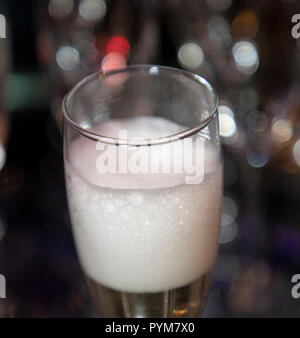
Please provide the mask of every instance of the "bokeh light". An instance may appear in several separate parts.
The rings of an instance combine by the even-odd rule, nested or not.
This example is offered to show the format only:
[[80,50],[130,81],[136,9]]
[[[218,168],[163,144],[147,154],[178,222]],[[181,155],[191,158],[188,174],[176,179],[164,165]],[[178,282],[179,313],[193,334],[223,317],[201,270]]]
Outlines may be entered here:
[[250,39],[255,37],[256,36],[259,29],[259,22],[257,17],[255,13],[251,10],[245,10],[237,15],[235,19],[233,20],[232,25],[232,32],[234,36],[235,37],[242,38],[246,38]]
[[268,163],[269,157],[268,153],[264,152],[262,152],[250,151],[252,150],[248,151],[246,157],[247,157],[247,161],[252,167],[256,168],[260,168],[264,166]]
[[214,11],[219,12],[227,10],[232,4],[232,0],[206,0],[206,3],[209,8]]
[[58,50],[56,54],[56,60],[59,67],[66,71],[71,71],[73,70],[79,65],[80,61],[80,56],[78,50],[71,46],[63,46],[58,49]]
[[236,129],[236,130],[232,136],[224,138],[223,141],[225,144],[231,148],[240,148],[245,146],[246,142],[246,136],[244,132],[240,129],[241,130]]
[[233,57],[237,68],[240,72],[244,74],[249,75],[253,74],[258,68],[259,64],[259,59],[258,52],[256,47],[252,42],[248,41],[240,41],[236,43],[235,43],[232,49]]
[[197,68],[201,65],[204,60],[204,53],[200,45],[194,42],[188,42],[184,44],[179,48],[177,57],[179,62],[182,67],[188,69],[192,70]]
[[221,226],[219,242],[225,244],[233,241],[237,235],[238,231],[238,226],[235,220],[237,216],[238,212],[238,207],[235,201],[231,198],[227,196],[223,196],[223,204],[221,222]]
[[254,132],[260,133],[266,131],[266,130],[268,127],[268,120],[267,116],[263,113],[259,111],[253,111],[249,113],[247,117],[247,123],[249,128]]
[[223,137],[230,137],[234,135],[237,129],[236,127],[236,123],[234,118],[234,114],[232,110],[229,106],[223,105],[219,105],[218,109],[219,115],[220,135]]
[[300,139],[298,139],[294,145],[293,148],[293,157],[298,166],[300,166]]
[[74,6],[73,0],[50,0],[48,5],[48,9],[49,13],[53,18],[58,19],[62,19],[71,14],[73,10],[73,6]]
[[224,244],[232,242],[236,237],[238,233],[238,227],[236,222],[233,222],[225,226],[221,226],[220,233],[219,242],[222,244]]
[[221,225],[224,226],[225,226],[231,223],[235,220],[236,217],[238,212],[238,208],[235,202],[232,198],[225,196],[224,195],[223,202],[223,207],[222,212]]
[[[125,67],[127,63],[127,61],[124,56],[119,53],[115,53],[114,52],[107,54],[103,59],[101,65],[102,72],[106,72],[111,70],[120,69]],[[120,73],[118,74],[112,75],[106,78],[105,83],[109,86],[115,90],[120,89],[122,85],[126,80],[129,74],[125,73]]]
[[79,13],[81,17],[82,18],[86,21],[92,23],[101,20],[105,15],[107,10],[106,3],[102,0],[81,0],[79,6]]
[[217,15],[214,16],[212,16],[208,22],[208,35],[210,40],[215,47],[219,49],[223,49],[227,47],[231,44],[231,39],[232,41],[230,27],[228,22],[224,17]]
[[122,68],[126,66],[126,60],[123,55],[119,54],[121,53],[115,53],[113,52],[108,54],[103,58],[101,67],[104,72],[107,71],[115,69]]
[[271,135],[272,139],[278,143],[284,143],[288,141],[292,138],[293,134],[293,128],[292,123],[288,120],[284,119],[280,118],[282,119],[276,119],[273,123],[271,129]]
[[117,53],[121,55],[125,58],[127,58],[130,50],[130,44],[128,40],[125,37],[121,36],[113,36],[115,37],[111,37],[106,44],[106,48],[105,52],[106,54],[113,53]]

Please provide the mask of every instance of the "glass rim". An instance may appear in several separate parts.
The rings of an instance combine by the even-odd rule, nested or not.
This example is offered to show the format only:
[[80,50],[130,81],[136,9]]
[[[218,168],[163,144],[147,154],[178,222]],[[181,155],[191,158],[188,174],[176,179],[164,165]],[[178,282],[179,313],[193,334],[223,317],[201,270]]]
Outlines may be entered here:
[[[76,84],[65,96],[62,104],[64,121],[65,121],[76,131],[83,136],[92,140],[98,142],[116,145],[143,146],[147,146],[157,144],[161,144],[173,142],[188,137],[205,128],[214,117],[217,112],[218,102],[218,97],[215,90],[209,82],[201,76],[197,74],[172,67],[156,65],[146,65],[142,64],[140,65],[130,65],[123,68],[114,69],[109,71],[99,71],[85,77]],[[159,70],[170,72],[174,74],[183,75],[188,78],[197,82],[207,88],[211,94],[213,99],[212,108],[209,112],[208,116],[202,121],[194,125],[194,126],[173,134],[159,137],[147,138],[131,138],[125,139],[106,136],[87,130],[74,121],[69,113],[69,102],[76,93],[79,90],[87,83],[99,78],[103,79],[109,76],[127,72],[131,73],[142,69],[149,70],[153,67],[155,67]]]

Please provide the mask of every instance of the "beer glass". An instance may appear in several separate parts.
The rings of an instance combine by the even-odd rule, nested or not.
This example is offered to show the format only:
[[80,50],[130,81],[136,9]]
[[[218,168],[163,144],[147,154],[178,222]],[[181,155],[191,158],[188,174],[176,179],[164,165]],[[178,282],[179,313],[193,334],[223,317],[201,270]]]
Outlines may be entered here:
[[217,96],[209,83],[198,75],[172,68],[152,65],[140,65],[94,74],[84,79],[71,90],[64,100],[64,150],[65,172],[68,200],[73,232],[81,264],[87,279],[91,294],[101,316],[112,317],[195,317],[201,314],[208,293],[210,277],[217,251],[220,220],[222,191],[222,165],[218,127]]

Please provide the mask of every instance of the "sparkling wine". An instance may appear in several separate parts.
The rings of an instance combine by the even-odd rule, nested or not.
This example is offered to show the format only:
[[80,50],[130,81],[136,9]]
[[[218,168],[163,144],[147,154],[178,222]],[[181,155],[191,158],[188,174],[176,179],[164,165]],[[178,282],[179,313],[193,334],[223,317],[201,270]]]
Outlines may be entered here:
[[[203,154],[203,178],[199,184],[186,184],[186,172],[179,173],[145,174],[98,174],[96,165],[99,154],[95,142],[83,139],[75,139],[70,148],[70,153],[65,162],[68,197],[74,235],[82,266],[88,278],[94,298],[99,305],[109,311],[111,316],[164,316],[194,316],[201,310],[207,293],[208,277],[214,263],[218,241],[221,193],[221,166],[215,146],[209,141],[204,141]],[[170,134],[181,130],[180,126],[162,118],[148,116],[116,121],[112,120],[96,127],[97,132],[104,134],[107,130],[111,136],[122,128],[127,130],[129,137],[157,137],[161,134]],[[163,151],[155,157],[158,162],[165,162],[167,146],[155,145],[156,152],[160,146]],[[170,150],[175,154],[177,150],[176,145]],[[191,148],[189,154],[196,154]]]

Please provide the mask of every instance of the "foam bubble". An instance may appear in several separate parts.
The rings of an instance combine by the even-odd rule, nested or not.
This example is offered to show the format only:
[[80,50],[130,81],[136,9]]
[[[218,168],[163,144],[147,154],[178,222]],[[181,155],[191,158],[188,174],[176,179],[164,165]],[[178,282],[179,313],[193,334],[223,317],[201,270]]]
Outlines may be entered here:
[[141,206],[139,205],[143,204],[144,198],[142,194],[141,193],[133,192],[129,194],[127,198],[128,198],[129,203],[134,206]]
[[116,208],[113,201],[105,200],[101,202],[101,206],[104,211],[108,213],[113,213],[116,209]]
[[[65,162],[69,203],[71,212],[73,230],[81,262],[84,270],[94,280],[108,287],[129,292],[158,292],[186,285],[211,270],[217,249],[221,198],[221,167],[216,160],[217,152],[212,144],[206,143],[204,160],[210,164],[205,167],[204,180],[199,184],[185,184],[183,175],[140,175],[126,174],[122,178],[110,177],[106,175],[96,175],[94,165],[96,151],[94,142],[81,138],[72,143],[69,156],[70,162]],[[154,127],[163,121],[147,117],[147,126],[139,120],[139,132],[150,127],[156,132]],[[174,124],[168,126],[164,120],[165,133],[175,128]],[[112,122],[110,128],[118,128]],[[163,133],[161,128],[157,133]]]

